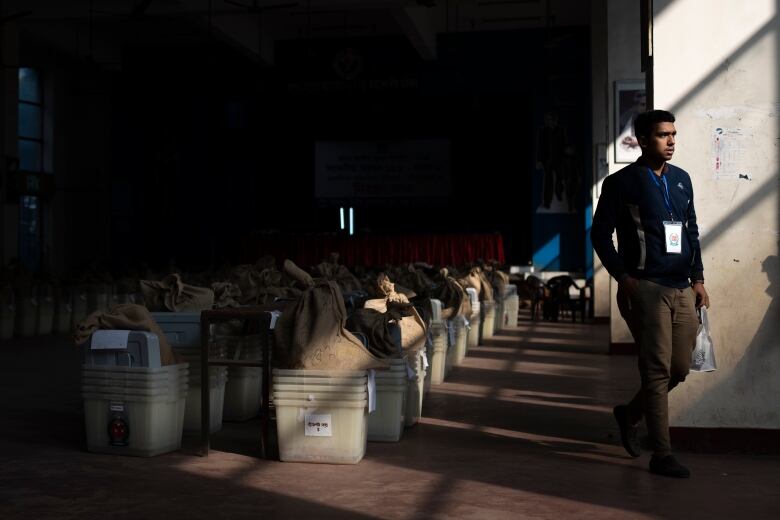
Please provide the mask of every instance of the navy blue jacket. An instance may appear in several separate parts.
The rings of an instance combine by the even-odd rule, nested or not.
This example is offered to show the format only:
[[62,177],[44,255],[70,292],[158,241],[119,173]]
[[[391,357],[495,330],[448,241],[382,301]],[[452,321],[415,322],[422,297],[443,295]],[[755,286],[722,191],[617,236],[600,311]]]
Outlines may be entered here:
[[[691,179],[687,172],[668,163],[663,174],[666,178],[673,210],[674,220],[683,222],[682,245],[682,254],[666,254],[663,222],[671,219],[664,202],[662,189],[651,177],[651,170],[640,162],[636,162],[607,177],[603,183],[601,195],[592,225],[591,238],[593,246],[608,272],[618,280],[625,274],[641,279],[647,279],[667,286],[680,288],[688,286],[690,280],[704,280],[698,229],[693,201],[694,197]],[[618,250],[614,247],[612,239],[613,230],[617,230]]]

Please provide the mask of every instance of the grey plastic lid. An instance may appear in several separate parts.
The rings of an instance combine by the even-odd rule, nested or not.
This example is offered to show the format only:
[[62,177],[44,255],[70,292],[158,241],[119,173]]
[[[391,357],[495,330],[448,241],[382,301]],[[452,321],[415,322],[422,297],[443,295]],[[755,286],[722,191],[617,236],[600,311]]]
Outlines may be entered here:
[[286,369],[273,369],[273,375],[276,376],[309,377],[367,377],[367,370],[345,370],[341,371],[335,370],[308,370]]
[[287,399],[280,399],[278,400],[274,400],[274,405],[277,407],[289,407],[312,408],[320,409],[327,408],[366,408],[368,404],[367,400],[346,401],[344,400],[339,401],[337,400],[311,401]]

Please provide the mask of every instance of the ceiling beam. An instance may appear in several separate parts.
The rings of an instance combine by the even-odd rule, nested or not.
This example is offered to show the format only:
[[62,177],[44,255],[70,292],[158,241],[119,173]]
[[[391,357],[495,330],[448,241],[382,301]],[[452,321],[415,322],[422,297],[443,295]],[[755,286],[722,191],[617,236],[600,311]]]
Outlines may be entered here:
[[131,16],[136,17],[140,17],[144,15],[149,7],[153,0],[141,0],[135,7],[131,12]]
[[422,7],[407,7],[393,10],[393,15],[398,24],[405,35],[424,60],[435,60],[437,56],[436,37],[436,30],[433,16],[436,11],[434,8]]
[[[224,41],[240,51],[249,58],[263,65],[269,66],[274,64],[274,47],[275,35],[271,32],[274,25],[264,20],[270,16],[265,14],[259,9],[256,13],[249,9],[238,8],[234,5],[229,9],[224,9],[225,3],[213,0],[205,5],[203,0],[178,0],[178,4],[185,7],[187,12],[196,13],[201,23],[211,27],[214,37]],[[241,4],[254,5],[250,0],[246,0]],[[278,3],[287,3],[282,0]]]
[[213,27],[219,33],[221,38],[237,45],[256,59],[263,65],[272,66],[274,62],[274,45],[275,39],[271,33],[272,23],[262,23],[258,17],[263,15],[245,13],[227,16],[214,17],[212,21]]

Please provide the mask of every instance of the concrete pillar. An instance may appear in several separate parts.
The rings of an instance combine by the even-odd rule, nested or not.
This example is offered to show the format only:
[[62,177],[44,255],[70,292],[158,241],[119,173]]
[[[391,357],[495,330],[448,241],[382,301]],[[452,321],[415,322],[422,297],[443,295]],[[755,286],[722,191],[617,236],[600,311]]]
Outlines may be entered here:
[[691,173],[702,240],[706,287],[713,301],[710,316],[718,366],[716,373],[691,373],[683,386],[670,394],[670,420],[673,427],[707,429],[780,429],[780,409],[777,399],[780,394],[780,303],[780,264],[778,254],[779,185],[780,97],[778,91],[780,35],[780,0],[654,0],[654,46],[656,107],[672,110],[677,115],[678,149],[673,162]]

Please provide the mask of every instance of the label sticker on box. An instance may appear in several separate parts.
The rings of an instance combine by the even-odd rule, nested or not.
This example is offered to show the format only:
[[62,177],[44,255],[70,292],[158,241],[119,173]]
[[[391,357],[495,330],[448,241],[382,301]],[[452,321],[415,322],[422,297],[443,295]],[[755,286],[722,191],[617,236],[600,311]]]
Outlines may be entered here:
[[305,428],[305,436],[311,436],[330,437],[332,436],[331,425],[331,414],[323,415],[305,414],[304,420]]
[[126,350],[128,343],[130,331],[126,330],[99,330],[92,333],[91,346],[91,350],[101,350],[105,349],[114,350]]

